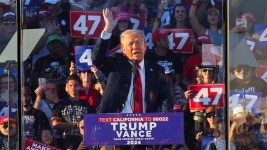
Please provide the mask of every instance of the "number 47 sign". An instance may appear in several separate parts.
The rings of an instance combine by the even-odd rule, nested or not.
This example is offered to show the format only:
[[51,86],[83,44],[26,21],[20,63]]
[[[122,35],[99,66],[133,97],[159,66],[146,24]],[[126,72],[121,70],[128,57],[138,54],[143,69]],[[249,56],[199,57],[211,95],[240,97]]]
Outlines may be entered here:
[[71,36],[74,37],[83,37],[88,34],[92,35],[91,38],[97,38],[99,37],[104,26],[104,22],[102,18],[102,12],[92,11],[70,11],[70,26]]
[[193,97],[189,99],[189,102],[190,110],[201,110],[205,109],[210,106],[214,106],[217,108],[224,108],[225,104],[224,100],[225,98],[225,88],[224,84],[202,84],[198,85],[191,85],[189,86],[189,90],[192,90],[194,94],[193,93]]

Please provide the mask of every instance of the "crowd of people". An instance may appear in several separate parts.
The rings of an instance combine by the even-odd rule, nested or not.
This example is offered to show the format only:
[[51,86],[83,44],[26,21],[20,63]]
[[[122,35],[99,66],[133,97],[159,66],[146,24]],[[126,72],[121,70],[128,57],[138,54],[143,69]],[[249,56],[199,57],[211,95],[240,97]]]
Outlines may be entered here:
[[[24,0],[23,5],[23,29],[30,29],[44,28],[45,31],[24,63],[23,73],[24,77],[22,92],[23,107],[24,137],[33,140],[62,149],[94,149],[95,147],[83,146],[84,124],[83,115],[89,113],[139,113],[162,112],[184,112],[184,145],[169,145],[147,148],[184,149],[226,149],[226,106],[217,104],[202,108],[192,108],[192,104],[201,92],[192,90],[189,86],[202,86],[207,85],[211,87],[224,85],[226,81],[225,67],[224,30],[226,1],[222,0],[122,0]],[[230,90],[244,96],[234,99],[234,93],[229,99],[224,95],[223,104],[228,100],[230,104],[230,146],[237,149],[252,148],[264,149],[264,143],[245,139],[247,137],[255,137],[259,133],[264,133],[264,120],[266,107],[266,95],[267,83],[255,74],[257,67],[265,64],[262,51],[267,49],[267,44],[258,42],[252,53],[247,45],[241,39],[253,38],[258,41],[261,33],[253,31],[255,24],[259,22],[254,11],[238,10],[236,2],[245,6],[249,4],[240,0],[232,0],[230,7],[237,11],[231,12],[237,16],[230,21],[231,36],[235,35],[239,39],[230,41],[231,61],[230,59],[231,73]],[[10,144],[11,150],[17,146],[16,127],[18,93],[16,75],[3,73],[0,77],[1,94],[0,99],[1,113],[0,126],[2,146],[5,150],[7,146],[7,134],[9,129],[12,140]],[[85,34],[78,37],[72,35],[71,27],[72,23],[71,12],[100,12],[104,24],[100,35]],[[8,42],[16,31],[16,6],[13,1],[9,3],[0,3],[0,54],[4,50]],[[78,68],[75,50],[79,46],[93,46],[91,57],[92,64],[85,69]],[[253,92],[259,93],[257,101],[261,101],[259,107],[245,107],[249,100],[240,105],[250,95],[254,96]],[[232,21],[237,19],[247,19],[247,26],[233,25]],[[145,145],[115,147],[122,149],[146,149]],[[202,93],[199,99],[208,98],[207,93]],[[139,18],[138,28],[133,21]],[[10,126],[6,123],[10,115]],[[111,148],[106,145],[100,148]],[[180,47],[184,43],[179,50],[172,47]],[[163,109],[163,103],[168,107]],[[153,48],[149,48],[151,41]],[[220,49],[216,53],[214,49]],[[77,28],[83,27],[79,24]],[[244,57],[240,57],[241,52]]]

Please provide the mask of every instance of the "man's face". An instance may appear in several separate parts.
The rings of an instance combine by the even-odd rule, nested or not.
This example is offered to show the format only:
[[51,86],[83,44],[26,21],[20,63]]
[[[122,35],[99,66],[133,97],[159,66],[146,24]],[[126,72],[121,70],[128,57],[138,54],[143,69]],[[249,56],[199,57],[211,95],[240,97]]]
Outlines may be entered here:
[[234,73],[235,76],[239,79],[246,79],[251,77],[252,73],[252,68],[244,66],[239,66],[241,67],[237,67],[233,69]]
[[52,41],[49,43],[48,43],[47,47],[48,45],[48,49],[51,53],[51,54],[55,55],[60,56],[60,53],[64,52],[63,51],[64,46],[62,42],[58,40],[54,40]]
[[31,104],[31,96],[29,91],[27,90],[22,90],[23,92],[23,99],[22,97],[23,101],[23,105],[25,108],[31,105],[30,102]]
[[168,37],[167,37],[160,39],[157,43],[157,47],[162,49],[169,50],[169,42]]
[[[0,86],[1,90],[2,90],[6,89],[7,91],[8,87],[8,77],[2,77],[0,82]],[[15,82],[13,78],[9,78],[9,92],[14,92],[16,89],[16,80]]]
[[79,95],[80,84],[75,80],[69,80],[67,84],[66,85],[66,91],[69,95],[71,97],[75,97]]
[[2,30],[2,33],[6,38],[11,39],[14,34],[16,31],[17,30],[16,25],[16,20],[12,19],[6,19],[6,20],[2,22],[2,26],[4,30]]
[[122,46],[123,52],[132,62],[132,60],[136,60],[140,62],[143,60],[145,53],[146,49],[146,45],[144,41],[143,36],[135,33],[136,34],[127,35],[127,38],[123,41]]

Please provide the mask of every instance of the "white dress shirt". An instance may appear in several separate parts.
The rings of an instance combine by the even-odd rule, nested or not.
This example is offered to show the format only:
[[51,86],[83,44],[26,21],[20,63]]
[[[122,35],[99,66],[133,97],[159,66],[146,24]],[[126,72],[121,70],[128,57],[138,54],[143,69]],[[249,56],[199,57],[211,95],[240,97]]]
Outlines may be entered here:
[[[134,100],[133,97],[134,92],[133,89],[133,72],[132,74],[131,83],[127,98],[126,103],[125,101],[124,107],[121,112],[122,113],[133,113]],[[145,113],[145,109],[146,107],[144,98],[145,96],[145,73],[144,62],[144,58],[139,64],[140,68],[138,70],[140,71],[142,86],[142,99],[143,109],[143,113]]]

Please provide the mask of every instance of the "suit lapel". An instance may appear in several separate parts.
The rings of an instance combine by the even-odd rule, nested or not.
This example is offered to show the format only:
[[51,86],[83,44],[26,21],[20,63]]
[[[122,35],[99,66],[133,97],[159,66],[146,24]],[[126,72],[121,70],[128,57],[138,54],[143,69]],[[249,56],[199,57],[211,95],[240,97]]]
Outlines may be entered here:
[[145,61],[145,97],[146,107],[148,106],[150,102],[148,101],[149,99],[148,90],[149,92],[152,85],[153,87],[153,80],[151,80],[150,76],[151,78],[151,76],[154,72],[153,68],[151,66],[148,62]]

